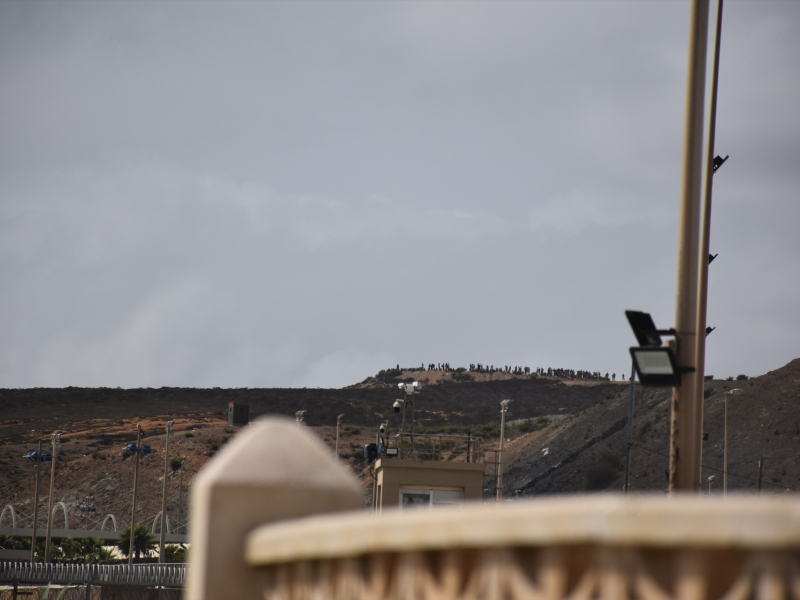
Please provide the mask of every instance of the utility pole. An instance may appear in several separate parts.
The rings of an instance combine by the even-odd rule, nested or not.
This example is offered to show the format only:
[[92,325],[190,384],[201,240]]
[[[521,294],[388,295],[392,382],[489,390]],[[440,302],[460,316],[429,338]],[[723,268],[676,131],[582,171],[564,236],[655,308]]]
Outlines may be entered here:
[[45,557],[44,562],[49,564],[51,555],[52,536],[54,491],[57,456],[57,450],[60,444],[61,433],[59,432],[51,435],[52,453],[51,476],[49,499],[48,506],[48,514],[46,538]]
[[699,493],[699,456],[701,431],[697,419],[697,319],[700,211],[701,206],[702,156],[705,72],[709,0],[693,0],[691,6],[690,39],[681,203],[676,308],[676,326],[675,351],[678,365],[686,369],[683,375],[682,385],[672,389],[669,486],[671,493],[691,491]]
[[167,507],[167,484],[169,460],[169,442],[173,427],[173,421],[168,421],[166,425],[165,462],[164,463],[164,476],[162,498],[160,533],[159,554],[159,563],[165,563],[165,546],[167,515],[166,509]]
[[502,500],[503,484],[503,474],[502,470],[503,464],[504,436],[505,417],[508,410],[508,406],[511,402],[510,398],[505,400],[501,401],[501,419],[500,442],[500,446],[497,470],[497,482],[496,499],[498,502]]
[[758,494],[760,495],[762,487],[762,481],[763,467],[765,459],[762,455],[759,461],[758,466],[759,466],[758,483]]
[[699,267],[699,281],[697,323],[696,372],[696,408],[695,419],[697,423],[699,437],[697,442],[699,446],[697,473],[697,483],[699,487],[702,482],[702,441],[704,397],[706,334],[708,283],[708,275],[710,248],[712,194],[714,168],[716,111],[718,87],[723,0],[718,0],[714,57],[711,88],[708,139],[705,180],[705,194],[703,212],[703,223]]
[[35,559],[36,536],[38,515],[38,503],[39,499],[40,479],[42,458],[42,441],[40,440],[38,444],[37,459],[35,463],[36,474],[35,485],[34,514],[33,519],[31,546],[30,561],[32,564]]
[[130,539],[128,563],[129,565],[133,565],[135,533],[136,517],[136,508],[139,466],[141,443],[141,425],[137,423],[137,439],[134,459],[135,461],[134,474],[133,500],[130,533]]

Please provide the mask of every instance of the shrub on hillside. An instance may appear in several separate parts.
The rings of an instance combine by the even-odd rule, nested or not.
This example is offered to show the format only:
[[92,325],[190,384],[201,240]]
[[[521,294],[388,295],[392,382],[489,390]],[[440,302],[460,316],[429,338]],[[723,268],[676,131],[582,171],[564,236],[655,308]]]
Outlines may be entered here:
[[619,453],[610,450],[603,453],[595,464],[591,466],[587,473],[586,490],[601,490],[605,489],[616,480],[623,468],[623,462]]
[[544,416],[541,416],[535,419],[529,419],[524,421],[518,425],[518,429],[522,432],[527,433],[540,430],[550,424],[551,420]]
[[474,381],[473,376],[469,373],[461,371],[461,372],[456,371],[456,372],[451,373],[451,377],[453,381],[460,382],[470,382]]
[[736,380],[748,380],[749,378],[750,377],[744,374],[739,374],[738,376],[737,374]]

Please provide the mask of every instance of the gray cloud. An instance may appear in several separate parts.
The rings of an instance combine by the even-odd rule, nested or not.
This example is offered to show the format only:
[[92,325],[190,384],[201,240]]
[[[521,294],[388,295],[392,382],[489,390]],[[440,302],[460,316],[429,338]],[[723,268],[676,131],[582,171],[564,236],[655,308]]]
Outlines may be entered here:
[[[437,361],[558,366],[628,373],[631,336],[624,319],[625,308],[648,309],[664,327],[673,320],[688,21],[687,2],[392,3],[5,3],[0,11],[0,273],[2,280],[0,375],[9,386],[82,385],[345,386],[389,365]],[[725,11],[717,148],[732,158],[716,176],[712,250],[721,254],[711,270],[709,323],[719,327],[709,339],[708,371],[717,375],[765,372],[796,357],[798,278],[797,203],[800,84],[789,75],[800,56],[800,8],[796,4],[729,2]]]

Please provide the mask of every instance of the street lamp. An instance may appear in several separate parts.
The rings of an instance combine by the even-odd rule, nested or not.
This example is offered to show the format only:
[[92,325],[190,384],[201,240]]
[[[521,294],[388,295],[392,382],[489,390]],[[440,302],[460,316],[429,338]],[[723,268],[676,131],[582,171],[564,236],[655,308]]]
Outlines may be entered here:
[[165,563],[165,547],[166,529],[167,487],[167,483],[169,460],[169,442],[173,429],[173,421],[171,420],[166,423],[165,463],[164,461],[164,477],[162,497],[161,519],[159,549],[159,563]]
[[342,420],[345,415],[343,414],[337,415],[336,430],[335,454],[338,460],[339,456],[339,446],[340,428]]
[[61,432],[58,432],[51,435],[52,454],[51,477],[49,498],[48,507],[48,516],[45,551],[45,563],[49,563],[50,559],[52,538],[53,510],[54,489],[57,455],[57,450],[60,445]]
[[498,460],[497,481],[496,500],[498,501],[502,500],[503,480],[502,470],[503,464],[504,436],[505,417],[508,410],[508,406],[512,400],[506,399],[501,402],[501,419],[500,442],[500,448]]
[[723,483],[723,495],[727,496],[728,467],[728,454],[727,431],[728,398],[729,396],[742,394],[742,389],[736,388],[723,393],[724,399],[724,455],[723,460],[724,460]]
[[712,483],[715,479],[715,475],[714,477],[713,475],[708,477],[708,495],[711,496]]
[[[410,418],[411,422],[411,429],[410,433],[411,439],[411,455],[413,459],[415,456],[414,423],[414,409],[413,396],[419,393],[421,389],[421,384],[416,381],[409,383],[398,383],[398,387],[405,393],[405,400],[402,404],[403,412],[403,430],[405,423],[406,406],[410,404],[411,414]],[[396,401],[394,406],[397,407],[399,400]]]
[[131,520],[129,553],[128,562],[129,566],[133,564],[136,518],[136,507],[138,480],[139,464],[140,456],[150,454],[151,450],[150,446],[145,445],[141,445],[142,432],[141,425],[137,423],[137,440],[136,444],[130,443],[125,447],[125,451],[136,456],[135,458],[133,496],[132,515]]
[[52,455],[48,453],[42,455],[42,441],[40,440],[38,444],[38,451],[32,451],[27,454],[25,458],[34,462],[36,475],[35,482],[35,491],[34,508],[33,527],[31,543],[31,547],[30,562],[33,563],[35,558],[36,534],[38,514],[39,489],[40,485],[40,462],[52,462]]

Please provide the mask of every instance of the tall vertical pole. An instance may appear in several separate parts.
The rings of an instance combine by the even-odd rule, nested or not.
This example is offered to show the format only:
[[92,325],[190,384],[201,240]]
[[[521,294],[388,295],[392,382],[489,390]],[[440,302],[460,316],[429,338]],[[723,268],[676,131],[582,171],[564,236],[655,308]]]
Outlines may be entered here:
[[53,514],[54,489],[57,458],[57,450],[60,443],[61,433],[54,433],[51,437],[52,450],[51,473],[50,491],[49,495],[48,512],[45,553],[45,563],[49,563],[51,555],[52,536]]
[[635,386],[635,362],[632,362],[630,382],[630,397],[628,414],[627,433],[626,466],[625,493],[627,495],[630,488],[631,457],[632,441],[632,424],[634,412]]
[[173,426],[173,421],[167,421],[166,426],[165,461],[164,466],[164,476],[162,496],[161,518],[160,529],[159,554],[159,563],[165,563],[165,546],[167,515],[167,481],[169,461],[169,441]]
[[410,425],[411,447],[411,455],[412,459],[416,458],[415,453],[414,421],[415,411],[414,403],[413,398],[413,393],[409,394],[407,390],[406,395],[406,404],[410,403],[410,407],[411,411],[410,416],[411,420]]
[[676,306],[676,354],[678,366],[693,370],[684,373],[682,385],[673,389],[671,419],[669,492],[690,491],[699,492],[699,442],[701,434],[697,421],[696,351],[697,347],[697,304],[699,252],[700,196],[702,177],[702,155],[705,72],[709,0],[693,0],[691,6],[690,40],[681,205]]
[[132,514],[131,518],[130,537],[128,564],[133,565],[136,518],[136,507],[138,480],[139,464],[141,449],[141,425],[137,423],[137,440],[135,452],[134,480],[133,495]]
[[497,470],[496,499],[498,502],[502,500],[503,484],[503,462],[504,440],[504,432],[505,418],[510,400],[503,400],[501,403],[501,419],[500,442],[500,447],[498,459]]
[[723,454],[724,452],[723,463],[724,461],[723,470],[723,496],[727,496],[728,466],[728,437],[727,433],[728,413],[728,398],[729,394],[725,393],[724,396],[724,447]]
[[38,444],[38,449],[37,453],[38,457],[35,463],[36,474],[35,485],[34,513],[33,520],[31,545],[30,562],[33,563],[35,559],[36,536],[38,516],[38,507],[42,458],[42,441],[40,440]]
[[341,424],[344,414],[337,415],[336,431],[335,454],[338,461],[339,455],[339,450],[340,428]]
[[702,481],[702,433],[704,396],[706,335],[705,334],[707,315],[708,277],[710,245],[713,172],[713,164],[715,153],[715,136],[716,114],[723,5],[723,0],[718,0],[715,39],[715,44],[710,103],[708,139],[706,162],[705,187],[701,244],[699,267],[699,282],[697,326],[697,357],[696,388],[697,406],[696,419],[700,436],[698,442],[700,449],[698,453],[698,486]]
[[183,486],[182,484],[184,468],[185,458],[181,460],[180,472],[179,485],[179,499],[178,514],[176,532],[180,532],[181,525],[182,521],[182,508]]

